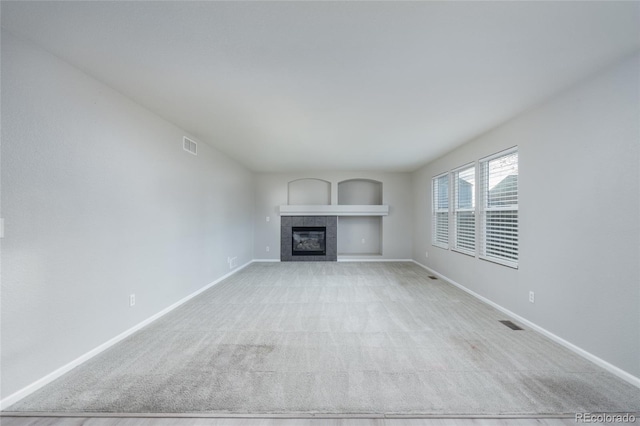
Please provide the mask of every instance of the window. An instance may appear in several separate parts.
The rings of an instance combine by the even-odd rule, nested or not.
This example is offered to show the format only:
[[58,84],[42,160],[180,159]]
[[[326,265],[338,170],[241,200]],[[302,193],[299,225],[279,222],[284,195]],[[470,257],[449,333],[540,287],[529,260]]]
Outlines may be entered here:
[[481,258],[517,268],[518,256],[518,153],[515,148],[484,159],[480,161],[480,239],[479,254]]
[[433,197],[432,202],[432,226],[433,224],[432,241],[433,245],[447,249],[449,245],[449,175],[447,173],[433,178],[432,183],[433,187],[432,192]]
[[475,183],[476,179],[475,172],[476,169],[474,165],[468,165],[453,172],[453,218],[454,232],[453,249],[471,255],[475,255],[476,243],[476,225],[475,202]]
[[[517,146],[451,171],[432,178],[432,245],[449,249],[450,226],[452,228],[451,239],[452,250],[508,266],[517,268],[519,257],[518,202],[518,155]],[[449,202],[451,196],[451,207]]]

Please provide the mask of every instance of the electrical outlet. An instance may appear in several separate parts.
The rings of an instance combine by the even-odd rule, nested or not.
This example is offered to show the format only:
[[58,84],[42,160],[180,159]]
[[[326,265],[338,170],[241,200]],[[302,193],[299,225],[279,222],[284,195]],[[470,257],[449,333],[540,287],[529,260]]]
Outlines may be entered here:
[[232,269],[236,267],[236,263],[237,257],[228,257],[228,260],[229,268]]
[[270,222],[270,217],[268,216],[266,216],[266,222]]
[[534,303],[535,298],[534,297],[534,293],[535,292],[531,291],[529,293],[529,302]]
[[361,241],[363,245],[364,243],[365,245],[365,240],[363,237]]
[[266,252],[270,252],[270,247],[268,246],[266,246]]
[[428,258],[429,256],[428,250],[426,253],[425,251],[425,257]]
[[136,301],[136,297],[135,294],[130,294],[129,299],[130,307],[136,306],[135,305]]

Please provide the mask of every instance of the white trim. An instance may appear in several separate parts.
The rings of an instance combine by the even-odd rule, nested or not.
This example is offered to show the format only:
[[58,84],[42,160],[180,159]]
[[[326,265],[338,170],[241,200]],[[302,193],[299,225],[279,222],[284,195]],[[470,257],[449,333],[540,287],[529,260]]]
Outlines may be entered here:
[[150,317],[93,349],[72,361],[50,373],[18,391],[1,400],[0,401],[0,410],[3,410],[36,391],[63,375],[72,369],[80,365],[144,327],[178,307],[193,298],[246,267],[255,261],[252,260],[237,268],[180,300]]
[[356,257],[342,257],[338,256],[337,262],[412,262],[412,259],[389,259],[377,257],[368,257],[370,258],[364,257],[360,258]]
[[454,173],[465,170],[472,167],[476,167],[476,161],[472,161],[451,170],[450,173],[454,174]]
[[[339,255],[336,262],[413,262],[413,259],[393,259],[381,258],[377,255],[372,255],[372,257],[354,257],[350,255],[345,255],[341,256]],[[254,259],[253,262],[256,263],[263,262],[268,263],[272,263],[281,262],[281,259]]]
[[466,255],[474,258],[478,258],[478,257],[474,251],[458,248],[451,248],[451,250],[450,251]]
[[[518,210],[519,187],[516,180],[516,188],[515,192],[516,204],[511,204],[504,206],[489,206],[488,202],[489,194],[494,189],[489,189],[490,177],[490,165],[492,161],[507,157],[514,155],[516,156],[516,167],[518,167],[519,161],[519,156],[518,145],[483,158],[478,161],[478,196],[476,205],[478,210],[476,221],[478,227],[476,245],[479,258],[513,268],[518,268],[520,251],[519,246],[519,215]],[[515,243],[507,243],[504,238],[499,244],[503,247],[515,253],[516,260],[511,259],[511,256],[495,254],[491,256],[486,253],[489,251],[487,242],[489,235],[495,235],[488,229],[493,229],[500,234],[512,233],[515,234]],[[515,232],[513,232],[512,226],[507,226],[505,222],[497,221],[490,225],[489,216],[495,212],[515,212],[516,218]]]
[[279,210],[280,216],[387,216],[389,213],[389,205],[280,205]]
[[517,262],[509,261],[505,259],[502,259],[493,257],[489,257],[485,255],[478,255],[478,257],[477,258],[481,260],[490,262],[515,269],[519,269],[518,263]]
[[511,147],[495,153],[479,159],[478,161],[479,163],[484,162],[486,162],[500,157],[505,156],[518,151],[518,145],[516,145]]
[[449,174],[451,172],[449,171],[445,171],[436,175],[432,176],[431,180],[437,179],[445,176]]
[[519,322],[540,333],[570,350],[629,383],[640,388],[640,378],[633,375],[577,346],[545,329],[486,298],[432,269],[414,260],[411,260],[417,265],[434,274],[442,279],[466,292],[472,296],[510,316]]
[[[451,232],[451,186],[452,178],[450,172],[446,172],[435,176],[431,180],[431,230],[432,234],[431,239],[431,244],[437,247],[448,250],[450,246]],[[439,197],[440,193],[439,189],[436,192],[436,185],[439,188],[439,180],[446,177],[447,187],[447,204],[446,208],[440,208],[440,199]],[[446,242],[438,240],[439,221],[437,219],[440,214],[446,214]]]
[[[451,206],[450,225],[452,225],[451,240],[451,250],[467,255],[475,257],[477,252],[478,232],[477,194],[478,186],[478,168],[475,161],[459,167],[451,171]],[[462,208],[458,207],[460,196],[460,173],[472,170],[473,168],[473,190],[471,196],[471,203],[472,207],[466,207]],[[460,227],[458,219],[461,213],[466,214],[471,213],[473,217],[473,232],[471,233],[468,226],[471,221]],[[473,235],[473,249],[459,246],[459,236],[462,235]],[[461,228],[468,232],[461,232]]]

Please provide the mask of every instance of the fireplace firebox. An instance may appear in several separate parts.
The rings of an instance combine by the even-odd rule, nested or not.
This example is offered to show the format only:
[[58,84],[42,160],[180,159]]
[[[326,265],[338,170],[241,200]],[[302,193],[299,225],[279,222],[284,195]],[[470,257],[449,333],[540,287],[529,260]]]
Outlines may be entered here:
[[292,227],[292,256],[324,256],[326,253],[326,227]]

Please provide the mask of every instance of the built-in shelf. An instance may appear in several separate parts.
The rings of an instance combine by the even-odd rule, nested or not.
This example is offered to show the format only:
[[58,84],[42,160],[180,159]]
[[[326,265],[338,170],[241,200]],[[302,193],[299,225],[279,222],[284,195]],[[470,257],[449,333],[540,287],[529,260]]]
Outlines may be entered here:
[[338,205],[382,205],[383,201],[382,182],[368,179],[351,179],[338,183]]
[[[336,190],[335,183],[313,178],[305,178],[288,182],[288,204],[279,206],[279,212],[283,222],[292,220],[291,217],[309,216],[313,217],[317,216],[338,217],[334,220],[337,225],[337,251],[343,260],[381,258],[383,250],[382,242],[383,230],[383,217],[389,215],[389,206],[383,204],[383,182],[362,178],[345,180],[337,183],[337,198],[332,189]],[[312,222],[316,222],[318,218],[314,218]]]
[[281,205],[279,209],[281,216],[387,216],[389,213],[389,205]]

